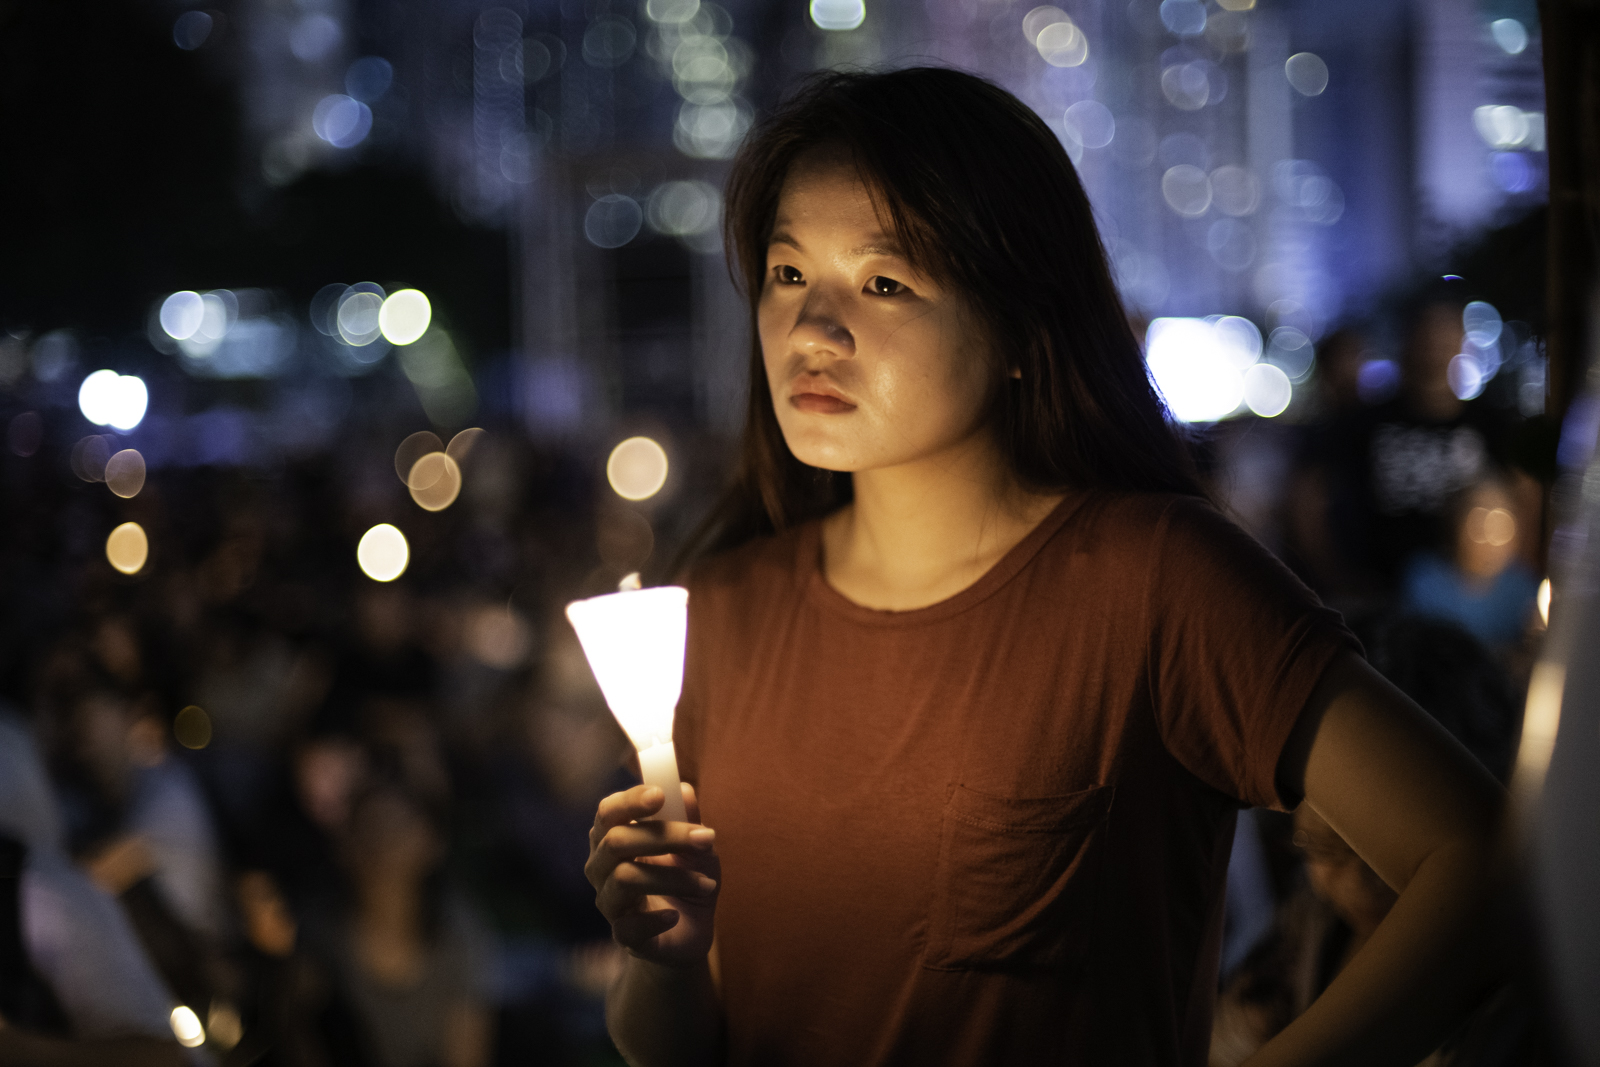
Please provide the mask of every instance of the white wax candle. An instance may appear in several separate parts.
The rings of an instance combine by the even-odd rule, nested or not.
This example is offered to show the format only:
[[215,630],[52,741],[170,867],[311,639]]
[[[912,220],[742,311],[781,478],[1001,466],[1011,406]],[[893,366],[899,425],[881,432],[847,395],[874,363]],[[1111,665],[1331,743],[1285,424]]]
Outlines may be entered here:
[[688,821],[682,793],[674,746],[670,740],[641,750],[638,754],[643,784],[660,787],[665,792],[665,801],[660,811],[653,819],[663,821]]

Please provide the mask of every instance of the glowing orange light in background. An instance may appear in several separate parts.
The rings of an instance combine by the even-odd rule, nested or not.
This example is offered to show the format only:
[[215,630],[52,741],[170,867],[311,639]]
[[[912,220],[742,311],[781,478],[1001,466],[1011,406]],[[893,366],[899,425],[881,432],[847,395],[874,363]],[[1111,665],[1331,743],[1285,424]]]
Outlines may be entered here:
[[455,460],[445,453],[436,451],[427,454],[418,459],[413,466],[407,479],[411,497],[419,506],[429,511],[439,511],[450,506],[458,497],[462,483],[460,470]]
[[212,740],[212,727],[208,714],[198,706],[191,705],[182,709],[175,718],[173,726],[175,739],[184,747],[194,750],[204,749]]
[[126,522],[116,527],[107,538],[105,551],[109,563],[122,574],[132,575],[138,573],[147,562],[149,551],[148,537],[142,527],[137,522]]
[[393,581],[403,574],[409,562],[409,547],[403,533],[392,525],[385,523],[370,528],[362,537],[357,548],[357,561],[362,571],[371,579],[381,582]]
[[647,499],[659,492],[665,483],[669,468],[667,453],[657,442],[648,437],[638,436],[623,441],[614,448],[609,457],[606,468],[608,480],[613,490],[624,499],[636,501]]

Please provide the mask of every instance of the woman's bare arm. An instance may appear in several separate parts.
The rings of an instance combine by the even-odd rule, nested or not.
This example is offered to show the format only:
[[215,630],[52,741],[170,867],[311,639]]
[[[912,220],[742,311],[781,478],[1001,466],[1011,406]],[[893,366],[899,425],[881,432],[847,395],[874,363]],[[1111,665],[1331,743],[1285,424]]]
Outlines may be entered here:
[[630,955],[607,1000],[607,1027],[619,1051],[632,1067],[665,1067],[682,1064],[698,1067],[715,1061],[721,1045],[721,1009],[714,978],[716,951],[714,944],[707,958],[686,968],[669,967]]
[[1369,941],[1308,1011],[1247,1061],[1247,1067],[1415,1064],[1440,1044],[1500,974],[1506,947],[1497,940],[1497,841],[1505,805],[1505,792],[1454,738],[1361,659],[1349,653],[1330,667],[1306,708],[1279,764],[1279,788],[1288,799],[1300,794],[1400,896]]

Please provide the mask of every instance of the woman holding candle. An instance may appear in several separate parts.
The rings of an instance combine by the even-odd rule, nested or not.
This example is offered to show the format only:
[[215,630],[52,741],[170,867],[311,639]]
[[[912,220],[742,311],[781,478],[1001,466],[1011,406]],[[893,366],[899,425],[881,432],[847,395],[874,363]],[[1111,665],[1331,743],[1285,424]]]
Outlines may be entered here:
[[690,575],[688,658],[675,735],[691,822],[654,822],[662,791],[642,786],[600,804],[587,869],[599,906],[632,956],[607,1005],[613,1037],[635,1064],[1202,1064],[1206,1059],[1229,845],[1239,807],[1312,805],[1400,895],[1391,915],[1315,1006],[1261,1051],[1252,1064],[1414,1063],[1432,1049],[1494,976],[1496,952],[1481,933],[1500,789],[1455,742],[1365,664],[1344,626],[1267,553],[1206,503],[1149,380],[1111,279],[1086,197],[1059,142],[1032,112],[1000,89],[953,70],[823,75],[751,135],[730,178],[726,229],[751,299],[756,339],[742,463]]

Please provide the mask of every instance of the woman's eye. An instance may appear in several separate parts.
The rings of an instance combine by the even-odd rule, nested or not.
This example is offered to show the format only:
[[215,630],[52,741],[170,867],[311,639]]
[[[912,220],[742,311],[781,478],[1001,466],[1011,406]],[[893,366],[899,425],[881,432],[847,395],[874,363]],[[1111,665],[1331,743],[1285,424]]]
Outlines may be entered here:
[[903,284],[893,279],[883,276],[874,276],[868,280],[868,289],[877,296],[891,296],[906,291],[907,287]]
[[777,281],[782,284],[797,284],[803,282],[804,278],[799,269],[786,265],[781,265],[775,268],[775,276]]

